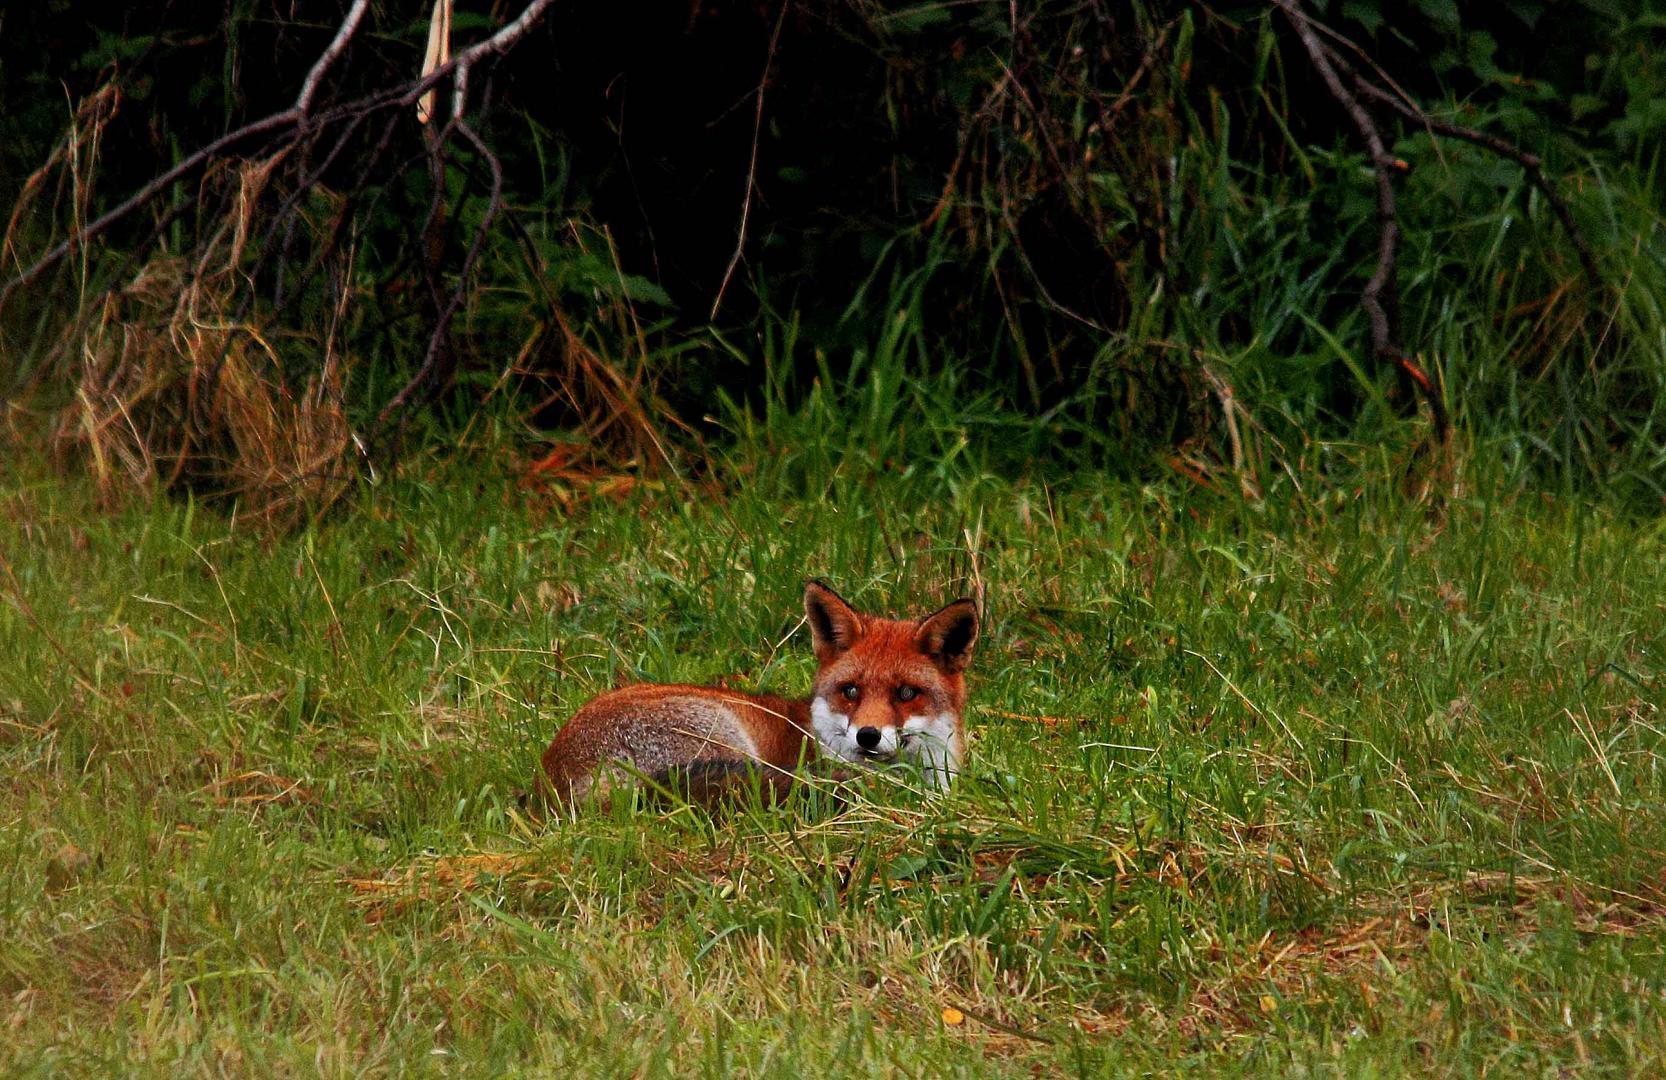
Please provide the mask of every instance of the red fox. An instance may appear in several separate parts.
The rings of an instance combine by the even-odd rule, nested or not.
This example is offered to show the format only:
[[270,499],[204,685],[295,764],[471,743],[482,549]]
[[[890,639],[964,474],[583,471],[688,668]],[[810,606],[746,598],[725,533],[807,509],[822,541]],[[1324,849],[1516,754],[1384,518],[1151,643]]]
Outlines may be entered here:
[[681,790],[692,802],[712,802],[741,778],[760,784],[765,794],[778,797],[790,789],[795,769],[834,761],[877,766],[912,766],[937,790],[946,789],[958,773],[965,753],[963,675],[979,630],[976,604],[960,599],[917,621],[861,616],[825,584],[812,580],[805,587],[804,607],[819,668],[810,699],[798,700],[684,685],[639,684],[608,692],[584,704],[555,736],[543,755],[538,787],[545,801],[566,807],[635,783],[640,776]]

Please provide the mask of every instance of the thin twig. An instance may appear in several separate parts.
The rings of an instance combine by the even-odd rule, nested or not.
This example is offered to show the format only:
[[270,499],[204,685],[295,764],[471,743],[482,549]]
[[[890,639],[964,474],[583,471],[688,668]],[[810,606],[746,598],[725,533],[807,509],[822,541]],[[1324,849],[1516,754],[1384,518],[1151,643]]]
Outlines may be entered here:
[[1247,471],[1243,444],[1237,421],[1237,413],[1242,407],[1237,401],[1231,385],[1214,371],[1208,362],[1199,357],[1199,369],[1217,397],[1227,432],[1234,473],[1238,478],[1241,492],[1245,497],[1258,501],[1261,497],[1259,486]]
[[420,391],[426,401],[443,386],[449,373],[449,334],[452,321],[465,296],[469,276],[478,259],[491,225],[500,210],[504,176],[501,163],[469,124],[459,116],[454,116],[448,126],[472,146],[491,171],[491,184],[488,202],[459,272],[457,284],[440,309],[430,336],[423,363],[417,372],[381,411],[378,420],[381,431],[370,441],[377,446],[396,413],[401,413]]
[[28,286],[74,251],[101,235],[116,223],[147,204],[160,193],[228,148],[249,138],[295,126],[301,117],[292,108],[244,126],[220,137],[192,154],[148,183],[132,196],[94,221],[82,226],[29,267],[0,287],[0,307],[16,288]]
[[765,94],[780,35],[790,0],[783,0],[770,40],[763,71],[756,92],[755,123],[738,230],[737,243],[714,298],[709,318],[715,321],[730,281],[744,252],[752,198],[756,185],[755,181]]

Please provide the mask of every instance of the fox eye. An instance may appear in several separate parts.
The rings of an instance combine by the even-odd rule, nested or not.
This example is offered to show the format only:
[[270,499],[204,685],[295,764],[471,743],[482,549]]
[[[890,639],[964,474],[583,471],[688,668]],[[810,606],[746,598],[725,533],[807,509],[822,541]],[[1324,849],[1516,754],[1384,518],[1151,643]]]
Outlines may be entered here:
[[849,683],[840,687],[839,691],[844,698],[848,701],[854,702],[858,700],[860,696],[860,689],[855,683]]
[[903,685],[898,688],[895,695],[898,701],[905,702],[911,701],[917,696],[919,692],[917,688],[909,685]]

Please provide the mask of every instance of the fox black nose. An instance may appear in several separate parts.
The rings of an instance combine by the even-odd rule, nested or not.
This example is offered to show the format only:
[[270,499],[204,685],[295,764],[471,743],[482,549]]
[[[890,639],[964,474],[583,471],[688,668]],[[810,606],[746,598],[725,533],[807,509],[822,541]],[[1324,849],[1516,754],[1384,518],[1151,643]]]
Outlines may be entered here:
[[859,746],[866,750],[871,750],[878,746],[881,740],[881,732],[875,727],[861,727],[856,734],[856,740]]

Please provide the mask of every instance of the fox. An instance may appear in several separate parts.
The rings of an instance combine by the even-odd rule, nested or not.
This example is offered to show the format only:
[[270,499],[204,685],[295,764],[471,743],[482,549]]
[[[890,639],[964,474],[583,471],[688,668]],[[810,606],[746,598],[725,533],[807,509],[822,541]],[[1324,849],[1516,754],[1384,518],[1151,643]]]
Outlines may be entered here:
[[681,684],[634,684],[609,691],[583,704],[554,736],[542,756],[535,785],[543,810],[572,811],[587,801],[649,783],[689,801],[712,807],[752,785],[773,802],[792,790],[802,769],[842,781],[856,777],[862,767],[917,769],[933,790],[946,791],[961,771],[966,752],[964,675],[978,635],[978,609],[973,600],[961,598],[920,619],[892,619],[860,614],[823,581],[811,579],[804,587],[804,614],[818,668],[809,698],[797,699]]

